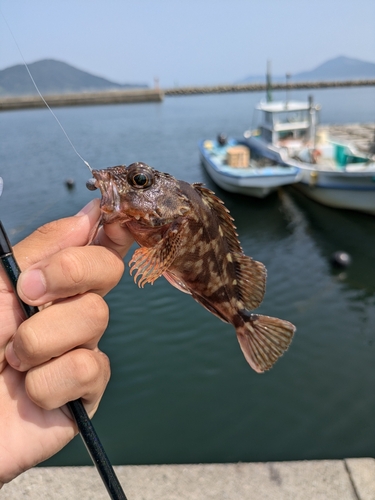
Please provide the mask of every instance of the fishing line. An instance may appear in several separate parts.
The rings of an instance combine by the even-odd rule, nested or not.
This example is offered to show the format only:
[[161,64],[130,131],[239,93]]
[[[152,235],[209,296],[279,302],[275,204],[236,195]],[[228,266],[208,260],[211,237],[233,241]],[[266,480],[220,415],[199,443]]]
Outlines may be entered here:
[[40,91],[31,73],[18,43],[1,9],[0,10],[1,15],[10,33],[17,48],[22,59],[23,63],[34,86],[38,94],[42,100],[45,105],[52,114],[61,129],[76,155],[80,158],[89,169],[92,173],[92,169],[88,162],[83,158],[77,150],[64,128],[59,120],[56,115],[48,104],[43,96]]

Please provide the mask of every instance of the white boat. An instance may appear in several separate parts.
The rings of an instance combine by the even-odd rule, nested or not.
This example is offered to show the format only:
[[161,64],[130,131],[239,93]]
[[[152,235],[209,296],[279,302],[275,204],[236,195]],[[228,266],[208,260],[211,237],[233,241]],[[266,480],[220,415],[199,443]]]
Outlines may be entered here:
[[312,103],[312,98],[307,102],[292,101],[288,102],[267,102],[261,103],[256,107],[259,115],[258,129],[253,132],[245,132],[245,139],[250,148],[266,158],[271,159],[283,165],[300,168],[302,177],[296,186],[307,196],[327,206],[349,209],[375,214],[375,164],[374,157],[359,152],[349,143],[340,143],[328,137],[326,133],[317,133],[318,112],[320,108]]
[[298,168],[293,166],[282,166],[271,160],[267,160],[252,151],[245,143],[234,139],[223,140],[220,136],[217,140],[206,140],[199,142],[199,148],[201,161],[207,172],[216,184],[226,191],[244,194],[260,198],[263,198],[281,186],[297,182],[300,178],[301,174]]

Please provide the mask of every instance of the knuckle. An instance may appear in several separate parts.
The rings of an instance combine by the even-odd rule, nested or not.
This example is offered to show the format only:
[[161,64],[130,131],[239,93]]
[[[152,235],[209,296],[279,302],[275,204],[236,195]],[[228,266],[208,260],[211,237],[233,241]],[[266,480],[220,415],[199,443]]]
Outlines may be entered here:
[[101,369],[101,364],[95,352],[87,349],[84,350],[84,355],[81,353],[72,360],[75,379],[79,382],[81,386],[91,386],[92,383],[97,380],[99,374]]
[[110,365],[108,357],[99,350],[77,349],[64,356],[64,359],[42,365],[31,369],[26,373],[25,382],[25,389],[30,399],[39,406],[47,410],[51,410],[59,407],[68,401],[81,397],[90,401],[94,401],[101,397],[110,378]]
[[25,382],[25,388],[28,395],[31,400],[39,406],[47,410],[51,410],[56,407],[55,400],[55,392],[49,378],[46,378],[44,370],[37,366],[36,368],[29,370],[26,375]]
[[84,282],[86,277],[85,268],[79,255],[74,248],[69,248],[62,251],[60,255],[60,266],[64,277],[71,283],[75,285],[80,285]]
[[112,250],[107,251],[110,255],[111,262],[111,266],[113,277],[113,284],[117,284],[121,277],[123,273],[125,268],[125,264],[123,260],[119,258],[117,253]]
[[59,221],[55,221],[52,221],[45,224],[36,229],[36,233],[38,233],[42,235],[48,235],[59,231],[60,230]]
[[39,341],[39,337],[36,331],[33,327],[33,321],[24,321],[19,327],[16,335],[14,341],[14,348],[16,353],[18,357],[21,361],[30,361],[37,357],[41,350],[40,342]]
[[124,271],[124,262],[119,257],[117,253],[110,249],[103,247],[98,247],[93,248],[92,256],[92,260],[91,264],[96,274],[101,276],[102,279],[105,279],[106,287],[113,288],[119,281]]
[[103,378],[106,386],[109,381],[111,375],[110,362],[109,358],[106,354],[101,351],[98,351],[99,356],[100,354],[102,370],[101,373],[103,374]]
[[86,317],[93,327],[97,330],[104,331],[108,324],[109,318],[109,310],[108,306],[102,297],[94,293],[87,293],[84,298],[85,302],[85,313]]

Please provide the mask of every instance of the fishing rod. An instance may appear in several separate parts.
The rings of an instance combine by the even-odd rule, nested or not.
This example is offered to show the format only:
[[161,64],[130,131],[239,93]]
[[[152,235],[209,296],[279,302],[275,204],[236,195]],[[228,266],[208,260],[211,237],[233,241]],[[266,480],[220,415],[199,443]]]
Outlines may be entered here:
[[[78,399],[67,403],[76,423],[83,441],[90,455],[92,460],[98,471],[111,499],[116,500],[127,500],[124,492],[100,440],[91,421],[88,416],[81,400]],[[0,260],[26,318],[28,318],[39,312],[38,308],[27,304],[21,300],[17,293],[17,282],[21,272],[14,255],[13,250],[4,227],[0,219]],[[0,195],[1,197],[3,186],[3,180],[0,176]]]

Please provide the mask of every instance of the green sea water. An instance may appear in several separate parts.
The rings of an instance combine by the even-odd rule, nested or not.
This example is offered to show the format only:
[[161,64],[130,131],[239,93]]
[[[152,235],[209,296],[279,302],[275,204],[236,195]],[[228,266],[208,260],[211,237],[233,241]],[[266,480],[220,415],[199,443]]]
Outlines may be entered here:
[[[291,320],[298,328],[290,349],[269,372],[259,375],[252,371],[244,359],[231,326],[223,323],[185,295],[173,288],[163,278],[141,290],[136,287],[127,269],[120,283],[107,297],[111,313],[110,324],[99,346],[111,358],[112,378],[93,422],[113,464],[185,463],[337,458],[373,455],[375,447],[375,343],[375,245],[374,216],[327,208],[306,199],[291,187],[262,200],[225,193],[213,185],[200,166],[197,144],[200,139],[215,137],[221,131],[238,138],[252,123],[253,105],[264,96],[257,93],[166,98],[163,103],[71,108],[62,108],[55,111],[81,155],[96,169],[140,160],[190,182],[204,182],[222,198],[232,214],[245,253],[264,263],[268,270],[267,293],[258,312]],[[0,200],[0,216],[14,243],[45,222],[75,213],[96,194],[84,188],[90,172],[72,150],[58,126],[47,109],[0,113],[0,175],[4,180],[4,193]],[[314,100],[322,104],[322,123],[371,122],[375,116],[375,88],[314,91]],[[79,465],[92,463],[78,436],[70,445],[49,461],[46,465]],[[344,271],[333,270],[329,259],[336,249],[351,253],[353,265]],[[69,192],[64,185],[66,178],[75,179],[75,188]],[[293,98],[305,98],[308,93],[294,92]]]

